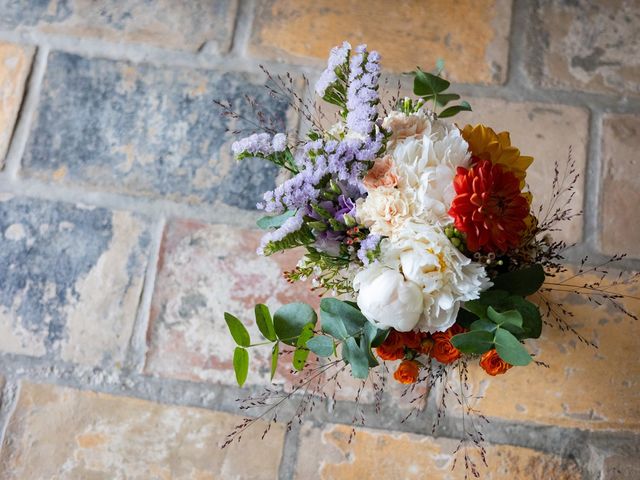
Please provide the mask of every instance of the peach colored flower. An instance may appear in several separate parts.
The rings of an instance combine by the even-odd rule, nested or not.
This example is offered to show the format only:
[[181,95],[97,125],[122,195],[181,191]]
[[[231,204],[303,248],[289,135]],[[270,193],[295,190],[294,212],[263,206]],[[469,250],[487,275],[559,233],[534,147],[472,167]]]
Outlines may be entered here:
[[363,182],[366,188],[370,190],[380,187],[393,187],[397,185],[398,181],[398,177],[393,171],[393,161],[391,155],[387,155],[381,159],[377,159],[372,167],[364,178]]

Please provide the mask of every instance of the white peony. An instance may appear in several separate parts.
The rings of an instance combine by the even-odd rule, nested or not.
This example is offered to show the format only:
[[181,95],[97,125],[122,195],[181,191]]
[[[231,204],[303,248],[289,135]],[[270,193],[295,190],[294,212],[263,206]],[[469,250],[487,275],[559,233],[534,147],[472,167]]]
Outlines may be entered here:
[[[456,249],[439,227],[423,224],[407,223],[400,233],[383,241],[381,260],[357,274],[354,287],[358,292],[357,303],[367,317],[375,323],[392,327],[401,331],[407,331],[417,327],[421,331],[444,331],[455,323],[461,302],[478,298],[480,293],[491,285],[482,265],[473,262]],[[385,279],[393,279],[398,288],[414,291],[416,287],[421,294],[421,301],[414,299],[408,307],[406,301],[402,302],[402,307],[392,306],[385,306],[388,299],[384,290],[388,287],[387,282],[377,281],[384,271]],[[405,313],[414,309],[417,305],[421,305],[421,314],[417,316]],[[406,318],[396,315],[396,310],[403,312]]]
[[405,278],[398,270],[390,268],[380,263],[375,263],[358,273],[354,279],[354,288],[359,290],[357,301],[358,306],[369,321],[382,328],[392,327],[400,331],[409,331],[413,329],[420,319],[423,312],[423,297],[419,286]]

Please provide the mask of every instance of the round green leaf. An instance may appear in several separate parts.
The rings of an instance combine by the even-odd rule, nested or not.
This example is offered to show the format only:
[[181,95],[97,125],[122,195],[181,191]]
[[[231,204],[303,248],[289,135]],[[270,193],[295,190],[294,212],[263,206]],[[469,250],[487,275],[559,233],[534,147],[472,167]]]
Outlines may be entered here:
[[231,314],[225,311],[224,317],[230,332],[233,338],[237,345],[244,347],[248,347],[250,344],[250,337],[248,332],[246,328],[238,318]]
[[332,339],[327,336],[320,335],[312,338],[307,341],[306,345],[308,349],[317,355],[321,357],[328,357],[332,355],[334,351],[334,344]]
[[292,362],[295,369],[299,371],[303,370],[305,363],[310,351],[306,346],[308,340],[312,339],[314,332],[313,333],[314,323],[308,323],[303,329],[298,338],[296,342],[296,349],[294,353]]
[[321,301],[320,308],[322,330],[326,333],[338,339],[344,339],[348,336],[359,335],[363,330],[365,325],[369,323],[365,316],[354,306],[346,302],[333,298],[326,298]]
[[500,289],[505,290],[515,295],[526,296],[533,294],[541,287],[545,279],[545,275],[543,267],[539,263],[516,271],[505,273],[496,277],[493,281],[495,289]]
[[492,348],[493,348],[493,335],[491,332],[484,330],[474,330],[469,332],[456,335],[452,337],[451,341],[452,345],[462,352],[472,354],[479,354],[484,353]]
[[295,346],[298,338],[305,326],[311,322],[314,326],[317,321],[317,316],[312,307],[304,303],[298,302],[289,304],[283,306],[275,312],[273,319],[274,326],[276,335],[280,340],[289,345]]
[[516,366],[524,366],[530,363],[532,359],[530,355],[514,335],[500,327],[495,333],[495,347],[499,356],[506,362]]
[[249,355],[247,350],[241,347],[236,347],[234,352],[233,361],[234,370],[236,378],[238,385],[242,387],[246,380],[248,372],[249,362]]

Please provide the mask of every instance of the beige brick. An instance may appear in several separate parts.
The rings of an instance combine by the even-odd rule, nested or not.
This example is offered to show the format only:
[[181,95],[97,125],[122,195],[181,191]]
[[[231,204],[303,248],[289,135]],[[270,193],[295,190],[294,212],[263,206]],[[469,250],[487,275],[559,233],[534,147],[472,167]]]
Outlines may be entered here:
[[[636,1],[616,0],[597,2],[586,0],[563,2],[544,0],[538,4],[535,14],[535,27],[531,31],[528,51],[533,57],[527,63],[536,82],[545,87],[557,87],[607,93],[640,94],[640,36],[637,31],[640,20],[640,3]],[[539,56],[541,63],[536,62]]]
[[0,9],[4,13],[0,19],[0,28],[4,30],[36,31],[50,34],[74,36],[80,38],[99,38],[114,42],[141,43],[163,48],[196,52],[206,46],[225,53],[230,46],[238,0],[218,0],[214,2],[203,0],[194,0],[187,2],[178,2],[170,0],[159,0],[152,3],[140,0],[117,2],[101,0],[71,0],[62,4],[54,0],[29,0],[18,4],[9,0],[0,0]]
[[[476,387],[475,393],[483,397],[474,405],[485,415],[507,420],[592,430],[640,431],[640,364],[635,361],[640,323],[624,316],[606,302],[599,308],[572,293],[543,293],[562,305],[574,314],[574,318],[564,317],[579,332],[597,345],[597,349],[578,342],[573,334],[545,325],[540,340],[526,340],[525,347],[539,360],[548,364],[550,368],[533,365],[513,368],[503,375],[490,377],[476,364],[471,365],[470,380]],[[607,290],[634,296],[623,301],[626,309],[637,314],[640,310],[640,284],[633,286],[618,286]],[[565,282],[566,287],[548,286],[569,290],[598,280],[600,275],[588,275]],[[616,270],[608,269],[613,279],[617,277]],[[566,276],[552,279],[559,284]],[[531,300],[540,303],[535,295]]]
[[[228,331],[223,315],[225,311],[231,312],[243,321],[249,330],[253,341],[259,341],[261,337],[254,320],[254,304],[266,303],[273,312],[282,304],[303,300],[317,307],[320,298],[309,291],[309,285],[302,283],[291,285],[283,278],[283,271],[293,269],[303,252],[292,251],[267,257],[258,256],[256,251],[262,232],[255,230],[245,230],[222,225],[210,225],[178,221],[168,226],[163,239],[159,271],[152,303],[149,350],[146,367],[147,373],[188,380],[220,382],[235,385],[232,362],[235,344]],[[247,382],[252,385],[269,383],[270,348],[266,346],[251,349],[250,373]],[[279,378],[286,376],[291,367],[286,358],[282,358]]]
[[627,457],[619,455],[615,455],[605,459],[602,475],[602,480],[637,480],[640,476],[640,460],[636,457]]
[[[408,480],[424,478],[450,480],[465,478],[462,454],[458,460],[456,468],[452,470],[454,458],[453,452],[457,444],[455,440],[402,433],[359,429],[352,443],[348,443],[350,427],[343,425],[329,425],[319,429],[306,423],[302,430],[295,478],[301,480],[321,479],[326,480],[354,478],[400,478]],[[574,462],[551,454],[547,454],[524,448],[502,445],[487,445],[487,467],[481,467],[481,477],[490,480],[549,480],[576,480],[582,478]]]
[[[7,480],[94,479],[160,479],[189,480],[218,478],[276,479],[284,441],[284,428],[278,424],[273,426],[266,441],[260,441],[260,435],[247,433],[240,444],[221,451],[220,446],[226,434],[242,419],[233,415],[201,409],[157,404],[152,402],[48,385],[25,384],[21,386],[17,406],[8,426],[0,459],[0,477]],[[261,432],[264,424],[253,426]]]
[[[497,131],[510,131],[512,145],[520,149],[522,155],[534,156],[534,162],[527,172],[527,182],[534,198],[533,205],[535,212],[540,205],[547,207],[551,201],[554,162],[557,161],[561,171],[566,164],[570,147],[580,177],[576,185],[576,193],[569,206],[576,212],[583,210],[584,183],[586,170],[589,114],[586,110],[575,107],[527,102],[508,102],[500,99],[484,98],[468,98],[474,112],[465,112],[453,118],[458,125],[483,123]],[[571,221],[561,224],[561,231],[553,233],[554,238],[564,240],[570,244],[581,240],[583,223],[582,216],[576,216]]]
[[[258,5],[249,50],[254,55],[318,65],[324,62],[330,49],[346,40],[352,44],[365,43],[382,54],[384,68],[399,72],[415,69],[416,65],[430,69],[440,57],[445,60],[448,72],[455,81],[470,83],[501,83],[506,80],[511,3],[505,0],[493,0],[448,2],[443,0],[431,0],[427,2],[416,0],[404,1],[393,5],[383,0],[375,0],[364,3],[353,0],[338,2],[328,0],[310,1],[282,0],[263,0]],[[473,18],[474,22],[468,22],[460,29],[460,18]]]
[[608,254],[626,253],[640,258],[640,225],[637,212],[640,183],[640,159],[637,154],[640,149],[640,115],[606,115],[603,122],[602,161],[603,165],[600,219],[600,241],[602,250]]
[[9,145],[24,93],[26,80],[29,74],[31,64],[34,51],[33,47],[26,47],[12,44],[0,43],[0,169],[2,168]]

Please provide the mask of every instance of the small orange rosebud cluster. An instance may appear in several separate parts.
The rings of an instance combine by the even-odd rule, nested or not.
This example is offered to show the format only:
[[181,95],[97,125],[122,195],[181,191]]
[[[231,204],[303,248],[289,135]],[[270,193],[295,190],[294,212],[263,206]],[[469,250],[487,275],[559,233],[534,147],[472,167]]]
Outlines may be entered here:
[[481,356],[480,365],[489,375],[495,376],[501,374],[503,374],[513,366],[503,360],[502,360],[495,349],[491,349],[485,353]]
[[416,382],[418,378],[420,367],[420,363],[414,360],[403,360],[397,369],[394,374],[394,379],[400,383],[405,384],[411,384]]
[[427,333],[410,331],[411,332],[400,332],[390,328],[388,336],[385,340],[376,350],[377,355],[383,360],[391,361],[398,360],[404,360],[394,374],[394,378],[401,383],[409,384],[417,381],[418,376],[421,364],[413,358],[420,354],[428,354],[432,346],[432,342]]
[[442,364],[450,364],[461,357],[461,353],[450,341],[453,336],[464,332],[467,330],[458,324],[455,324],[444,332],[437,332],[431,335],[434,343],[429,355]]

